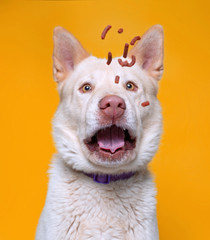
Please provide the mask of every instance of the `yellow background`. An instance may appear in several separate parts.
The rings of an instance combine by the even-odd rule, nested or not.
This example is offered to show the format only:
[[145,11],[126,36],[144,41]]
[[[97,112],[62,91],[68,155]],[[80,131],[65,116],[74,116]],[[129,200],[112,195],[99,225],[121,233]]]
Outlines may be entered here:
[[[155,176],[158,190],[158,200],[157,211],[160,235],[160,240],[205,240],[210,239],[210,166],[209,154],[210,146],[209,142],[210,134],[210,86],[209,61],[210,57],[209,46],[210,34],[209,1],[178,0],[174,1],[163,0],[159,1],[146,0],[142,1],[95,1],[12,1],[0,0],[0,89],[1,105],[0,132],[1,136],[0,209],[0,240],[25,240],[34,239],[35,230],[45,199],[47,188],[47,171],[51,157],[55,150],[51,135],[51,120],[58,104],[58,97],[55,84],[52,77],[52,62],[51,58],[53,49],[52,34],[54,27],[58,25],[63,26],[73,33],[90,52],[98,57],[106,57],[108,51],[112,51],[113,55],[121,55],[125,41],[128,41],[138,34],[142,35],[150,26],[158,23],[163,25],[165,32],[165,70],[163,78],[160,82],[159,98],[162,104],[164,120],[164,132],[159,150],[151,166]],[[113,26],[105,42],[100,39],[100,33],[108,23]],[[116,32],[119,27],[124,27],[124,33],[120,35]]]

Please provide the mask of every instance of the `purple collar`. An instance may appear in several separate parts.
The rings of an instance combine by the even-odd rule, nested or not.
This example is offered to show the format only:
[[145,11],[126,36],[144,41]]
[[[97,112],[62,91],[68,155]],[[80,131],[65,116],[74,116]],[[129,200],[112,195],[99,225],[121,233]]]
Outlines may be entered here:
[[83,173],[87,176],[91,178],[93,178],[94,181],[98,183],[105,184],[109,184],[111,181],[115,181],[127,179],[131,178],[135,173],[136,172],[127,172],[129,173],[116,174],[118,175],[104,174],[101,175],[97,174],[93,174]]

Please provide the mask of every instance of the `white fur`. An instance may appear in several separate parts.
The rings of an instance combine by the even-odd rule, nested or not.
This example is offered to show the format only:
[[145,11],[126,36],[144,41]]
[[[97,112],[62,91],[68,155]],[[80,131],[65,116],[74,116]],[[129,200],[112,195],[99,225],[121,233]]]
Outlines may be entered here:
[[85,239],[91,239],[104,240],[118,239],[120,240],[125,239],[158,240],[158,233],[156,221],[156,205],[154,185],[147,171],[140,171],[139,174],[130,179],[111,183],[107,185],[95,183],[92,179],[85,176],[81,173],[74,173],[57,155],[53,163],[53,167],[50,172],[50,179],[48,192],[45,206],[38,227],[36,239],[38,240]]
[[[54,157],[50,171],[50,177],[46,202],[37,229],[36,240],[87,240],[110,240],[121,239],[131,240],[135,239],[144,240],[159,240],[156,218],[156,193],[152,178],[147,168],[147,164],[153,157],[158,147],[162,126],[161,108],[156,97],[157,81],[136,63],[133,67],[121,67],[115,58],[108,67],[105,59],[98,59],[91,56],[79,63],[74,70],[63,82],[59,83],[59,91],[61,100],[53,121],[53,134],[58,152]],[[118,161],[103,161],[87,150],[83,140],[91,136],[101,128],[99,116],[101,111],[98,106],[99,100],[108,95],[116,95],[124,99],[126,107],[122,122],[124,128],[129,128],[136,137],[136,148],[129,155]],[[107,185],[99,184],[82,173],[92,173],[118,174],[132,171],[138,172],[130,179],[113,182]],[[82,93],[78,90],[83,84],[88,82],[94,87],[90,93]],[[125,84],[129,81],[134,82],[139,88],[136,92],[126,91]],[[150,105],[146,107],[140,106],[143,101],[149,101]],[[114,80],[116,75],[120,75],[120,81],[117,85]]]

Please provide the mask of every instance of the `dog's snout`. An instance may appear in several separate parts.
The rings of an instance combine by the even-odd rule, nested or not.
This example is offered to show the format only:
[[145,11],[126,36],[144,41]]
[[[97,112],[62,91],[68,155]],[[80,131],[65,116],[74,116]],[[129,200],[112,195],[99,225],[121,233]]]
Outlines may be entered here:
[[105,97],[99,102],[99,107],[102,112],[108,117],[111,119],[116,119],[122,116],[123,115],[126,108],[126,106],[125,102],[121,97],[114,95],[110,95]]

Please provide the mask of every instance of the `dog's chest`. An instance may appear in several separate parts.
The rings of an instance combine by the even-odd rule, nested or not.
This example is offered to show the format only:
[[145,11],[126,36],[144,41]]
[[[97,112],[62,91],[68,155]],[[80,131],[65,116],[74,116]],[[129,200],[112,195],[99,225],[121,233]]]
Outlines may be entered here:
[[48,222],[48,226],[51,225],[51,229],[55,229],[51,232],[53,239],[59,240],[64,239],[68,240],[79,239],[105,239],[140,239],[144,240],[151,239],[146,229],[150,227],[153,223],[155,215],[155,193],[153,183],[148,179],[144,181],[139,177],[133,177],[133,179],[126,180],[109,184],[109,185],[98,184],[84,176],[82,178],[58,179],[55,182],[51,179],[46,205],[47,211],[49,215],[47,216]]

